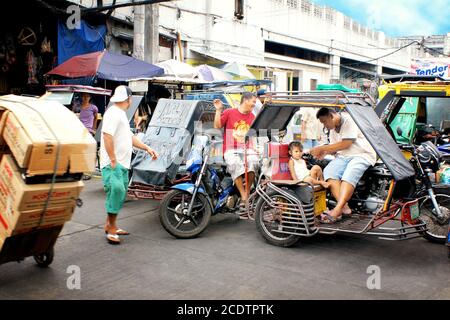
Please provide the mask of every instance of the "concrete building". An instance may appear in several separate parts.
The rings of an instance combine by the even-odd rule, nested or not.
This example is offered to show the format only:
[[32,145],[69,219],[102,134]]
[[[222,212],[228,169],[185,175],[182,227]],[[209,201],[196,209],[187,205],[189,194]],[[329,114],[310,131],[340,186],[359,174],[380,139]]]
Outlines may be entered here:
[[[216,65],[236,61],[246,65],[258,78],[273,79],[273,90],[307,90],[314,89],[318,83],[343,83],[354,87],[359,85],[361,79],[372,79],[381,74],[393,74],[409,72],[411,58],[418,55],[418,48],[416,44],[409,45],[403,40],[389,38],[382,32],[369,29],[334,9],[317,5],[307,0],[223,0],[219,1],[205,0],[179,0],[159,4],[159,24],[160,44],[159,61],[171,58],[179,58],[194,65],[205,63]],[[113,11],[111,18],[114,22],[107,27],[111,30],[108,47],[116,51],[129,52],[132,47],[132,27],[134,19],[134,7],[125,7]],[[93,5],[91,0],[72,1],[84,6]],[[113,1],[102,0],[103,6]]]
[[416,41],[423,44],[423,46],[418,52],[417,58],[424,58],[450,56],[450,33],[443,35],[421,36],[414,36],[400,37],[396,39],[405,43],[412,41]]

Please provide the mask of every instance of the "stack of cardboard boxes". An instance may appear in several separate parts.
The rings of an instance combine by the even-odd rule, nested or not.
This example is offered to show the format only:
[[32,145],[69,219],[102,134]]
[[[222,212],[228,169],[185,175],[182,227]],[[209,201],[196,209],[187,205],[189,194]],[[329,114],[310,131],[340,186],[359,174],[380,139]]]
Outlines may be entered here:
[[[59,226],[71,219],[78,199],[84,185],[79,179],[82,172],[91,172],[95,170],[96,148],[95,140],[74,114],[60,103],[10,95],[0,97],[0,251],[6,238],[38,229]],[[72,178],[70,182],[60,182],[62,176]]]

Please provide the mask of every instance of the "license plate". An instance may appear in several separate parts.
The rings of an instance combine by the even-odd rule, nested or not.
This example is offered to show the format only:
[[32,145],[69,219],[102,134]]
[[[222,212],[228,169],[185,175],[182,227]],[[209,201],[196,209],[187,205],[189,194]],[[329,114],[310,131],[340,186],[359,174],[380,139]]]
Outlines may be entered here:
[[414,220],[418,219],[420,214],[418,205],[417,203],[415,204],[410,206],[410,211],[411,219]]

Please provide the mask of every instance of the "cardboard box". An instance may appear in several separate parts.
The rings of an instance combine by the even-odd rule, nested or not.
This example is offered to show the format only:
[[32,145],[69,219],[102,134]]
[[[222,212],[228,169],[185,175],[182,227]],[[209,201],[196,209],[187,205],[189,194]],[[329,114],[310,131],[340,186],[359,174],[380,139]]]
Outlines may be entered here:
[[9,112],[8,110],[4,109],[0,109],[0,148],[1,148],[6,144],[5,140],[4,142],[3,133],[5,125],[7,115]]
[[[38,210],[44,208],[46,202],[49,195],[51,184],[39,184],[29,185],[25,184],[21,176],[19,169],[16,165],[11,155],[4,155],[0,163],[0,200],[6,207],[11,207],[18,211],[25,211]],[[75,204],[84,186],[82,181],[75,182],[55,183],[53,188],[48,207],[50,208],[65,207],[73,207]]]
[[60,175],[68,172],[72,173],[91,172],[95,171],[97,143],[90,133],[73,113],[60,103],[32,98],[11,95],[0,97],[0,108],[9,110],[6,115],[3,133],[2,135],[20,167],[27,169],[27,175],[36,175],[53,174],[56,160],[57,162],[57,174]]
[[27,232],[39,226],[39,228],[46,228],[54,226],[62,225],[71,219],[76,206],[69,207],[51,208],[46,209],[45,214],[42,209],[29,211],[19,212],[10,205],[6,207],[4,203],[0,203],[0,229],[1,229],[0,233],[7,237],[18,234]]
[[0,228],[0,252],[2,248],[6,238],[7,238],[7,236],[5,232],[1,230],[3,228]]

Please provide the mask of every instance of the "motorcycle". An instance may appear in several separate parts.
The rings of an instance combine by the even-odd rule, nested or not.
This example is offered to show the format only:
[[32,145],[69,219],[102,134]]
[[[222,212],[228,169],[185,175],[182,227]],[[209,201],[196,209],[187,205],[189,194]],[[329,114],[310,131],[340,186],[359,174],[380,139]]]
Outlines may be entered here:
[[193,148],[186,165],[187,169],[191,176],[191,182],[184,183],[173,186],[171,191],[165,195],[161,202],[159,210],[159,216],[161,224],[168,233],[175,237],[184,239],[193,238],[201,234],[205,230],[209,223],[211,216],[221,213],[236,213],[238,208],[239,198],[239,194],[234,186],[232,178],[226,171],[226,167],[221,164],[217,165],[209,163],[211,147],[222,142],[213,141],[212,136],[204,136],[203,143],[199,146]]

